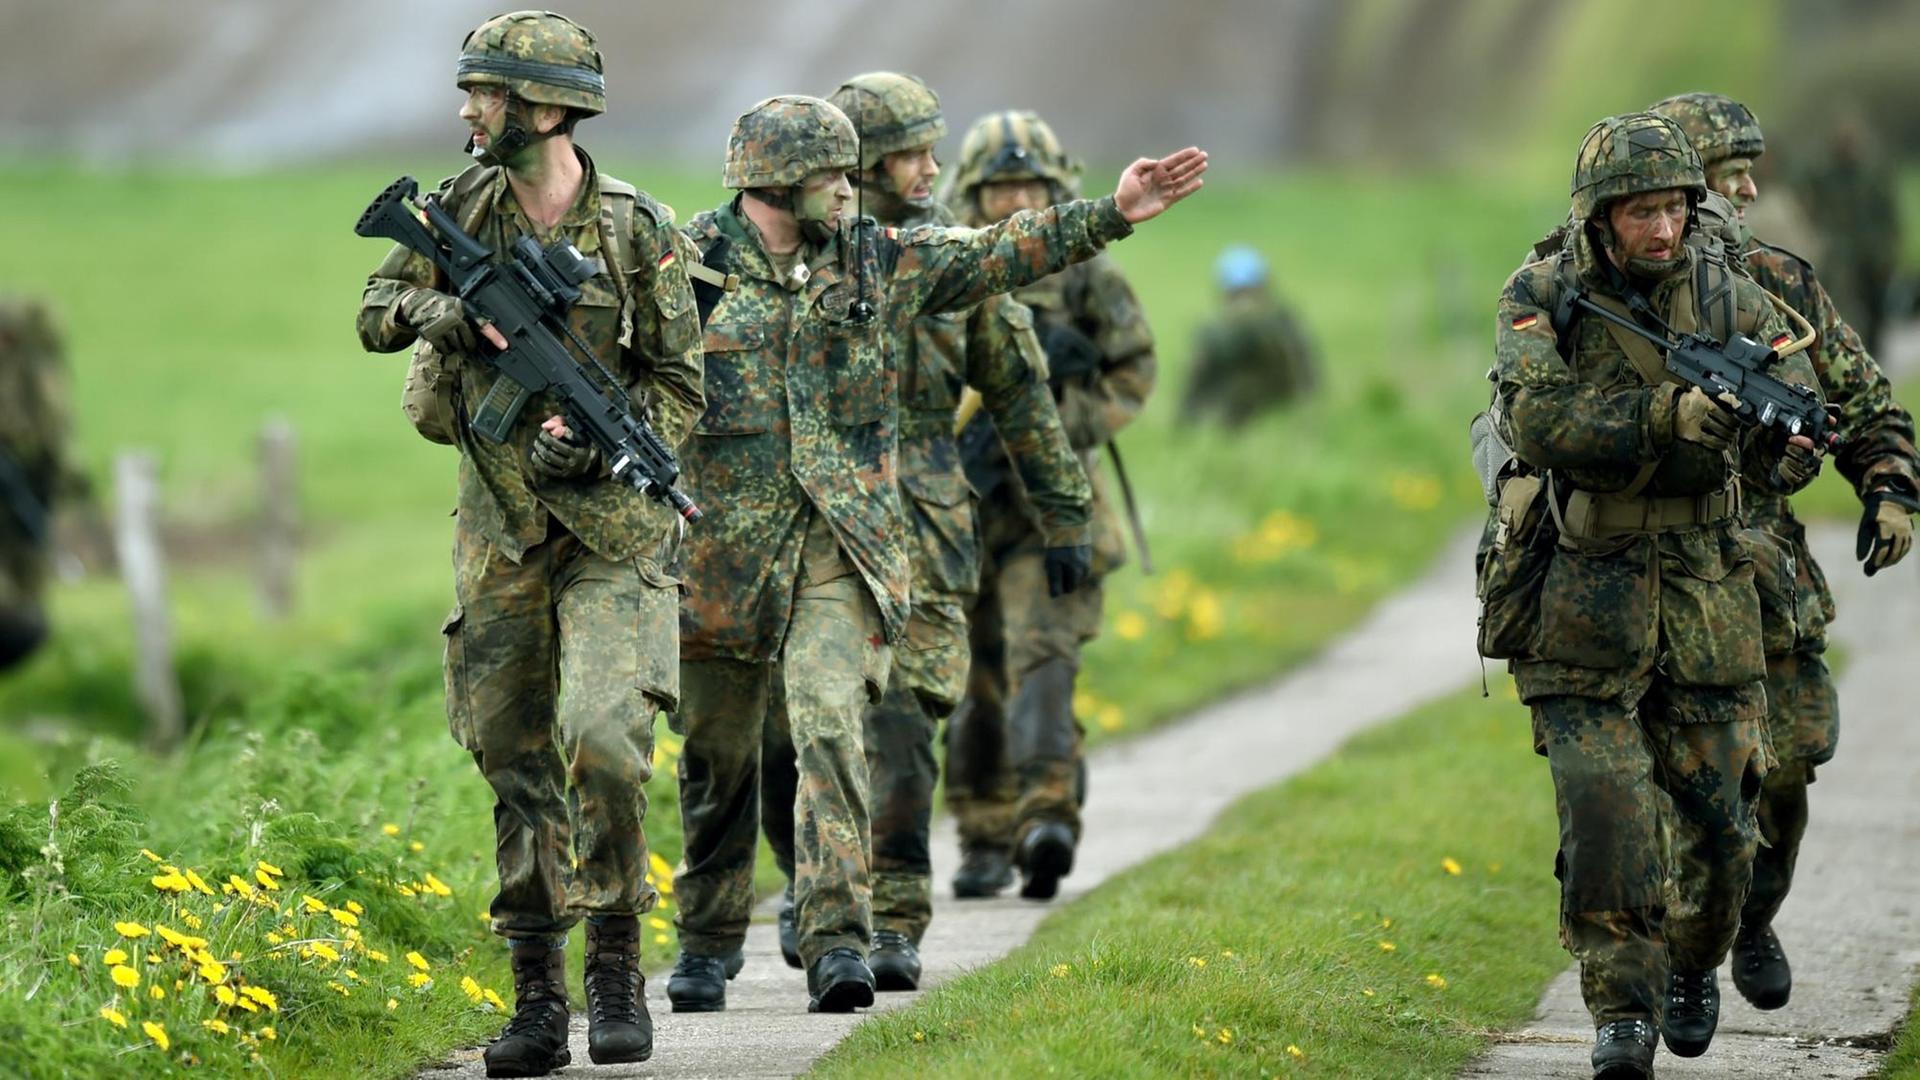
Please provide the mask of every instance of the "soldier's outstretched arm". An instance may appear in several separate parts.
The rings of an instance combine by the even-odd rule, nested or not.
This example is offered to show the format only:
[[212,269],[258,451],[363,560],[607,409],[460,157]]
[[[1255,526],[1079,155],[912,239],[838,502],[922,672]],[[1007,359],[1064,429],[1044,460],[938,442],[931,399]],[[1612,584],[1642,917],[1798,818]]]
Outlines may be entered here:
[[1038,516],[1046,548],[1091,545],[1091,484],[1070,443],[1046,381],[1038,376],[1046,364],[1029,309],[1009,297],[1000,295],[979,306],[969,318],[966,382],[980,392],[983,404],[1011,458]]
[[1535,274],[1551,275],[1551,264],[1543,273],[1534,266],[1521,269],[1509,280],[1497,307],[1495,379],[1506,412],[1517,456],[1536,468],[1639,466],[1665,455],[1674,444],[1674,410],[1679,388],[1669,384],[1606,390],[1578,378],[1558,354],[1549,311],[1539,299],[1549,281],[1533,279]]
[[980,230],[921,226],[899,234],[891,272],[891,302],[909,312],[921,314],[962,309],[989,297],[1035,281],[1095,255],[1110,242],[1130,235],[1135,225],[1148,221],[1201,188],[1208,155],[1192,146],[1162,159],[1138,159],[1124,172],[1114,194],[1098,200],[1078,200],[1035,211],[1022,211],[1001,222]]

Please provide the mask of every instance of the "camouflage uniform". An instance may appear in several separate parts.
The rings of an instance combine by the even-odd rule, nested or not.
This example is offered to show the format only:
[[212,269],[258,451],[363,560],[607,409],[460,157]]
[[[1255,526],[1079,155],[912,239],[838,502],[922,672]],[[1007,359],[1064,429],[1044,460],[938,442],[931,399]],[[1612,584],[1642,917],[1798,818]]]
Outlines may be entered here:
[[[852,226],[802,248],[809,274],[790,291],[737,198],[687,226],[706,259],[739,276],[739,288],[720,297],[705,328],[709,405],[686,452],[689,491],[707,515],[688,543],[690,596],[682,611],[684,705],[673,720],[687,737],[679,769],[687,861],[678,879],[682,944],[693,955],[721,956],[740,948],[750,918],[763,728],[771,712],[787,720],[798,762],[795,877],[800,950],[807,967],[837,947],[867,952],[871,930],[870,833],[862,719],[886,689],[892,649],[907,640],[912,581],[897,467],[900,367],[886,342],[908,340],[922,316],[968,309],[988,297],[1088,258],[1132,230],[1110,199],[1069,204],[980,231],[929,226],[866,230],[873,253],[861,297]],[[732,189],[792,187],[812,172],[855,166],[855,133],[842,112],[818,98],[784,97],[762,102],[736,123],[724,182]],[[787,176],[758,162],[811,160],[823,159]],[[872,319],[857,321],[854,305],[863,299],[875,305]]]
[[[494,379],[490,366],[456,356],[455,441],[461,452],[454,546],[455,606],[445,622],[447,709],[452,736],[470,752],[494,792],[500,890],[490,908],[495,933],[528,941],[562,936],[583,914],[631,916],[654,906],[643,827],[655,715],[678,702],[678,581],[668,572],[675,556],[679,524],[673,512],[600,471],[576,478],[554,479],[532,470],[529,457],[544,420],[560,411],[550,395],[534,395],[502,444],[476,437],[466,422],[469,404],[481,401]],[[585,173],[577,199],[550,234],[537,229],[520,207],[503,170],[478,165],[439,187],[449,211],[483,243],[500,252],[517,236],[569,241],[604,270],[586,282],[566,321],[671,446],[684,440],[703,406],[697,317],[687,276],[671,257],[689,250],[673,226],[672,210],[600,171],[577,149]],[[417,339],[401,315],[402,301],[415,289],[445,288],[437,270],[423,257],[397,245],[367,282],[358,319],[359,338],[369,351],[398,352]],[[521,13],[488,21],[468,43],[506,37],[535,50],[560,48],[548,36],[585,32],[551,14]],[[614,236],[619,219],[632,223],[630,238]]]
[[49,510],[61,493],[85,487],[66,461],[66,444],[70,420],[68,380],[59,334],[49,311],[35,300],[0,297],[0,671],[20,662],[42,643],[48,630],[41,602],[47,574]]
[[[1196,339],[1195,358],[1182,410],[1187,422],[1202,422],[1214,415],[1228,428],[1237,428],[1260,415],[1311,393],[1317,382],[1317,360],[1312,343],[1293,312],[1273,295],[1266,277],[1264,262],[1251,249],[1235,248],[1222,255],[1218,272],[1225,295],[1223,309],[1201,327]],[[1250,281],[1226,280],[1229,274],[1248,276]]]
[[1822,278],[1837,306],[1852,322],[1868,350],[1880,350],[1889,316],[1888,292],[1898,269],[1901,229],[1895,172],[1870,151],[1864,125],[1855,118],[1842,118],[1828,144],[1801,181],[1802,204],[1825,249]]
[[[1767,776],[1757,814],[1764,844],[1755,858],[1753,884],[1742,912],[1743,927],[1768,927],[1785,899],[1807,822],[1807,786],[1815,779],[1815,768],[1833,758],[1838,738],[1837,692],[1824,659],[1827,625],[1835,614],[1832,594],[1786,495],[1752,488],[1744,513],[1764,544],[1758,577],[1766,629],[1768,727],[1778,766]],[[1790,252],[1743,234],[1737,245],[1745,267],[1755,281],[1806,318],[1818,335],[1807,354],[1824,396],[1839,412],[1842,443],[1833,463],[1865,502],[1876,488],[1920,494],[1920,463],[1912,416],[1893,399],[1891,385],[1851,327],[1840,316],[1809,263]],[[1664,100],[1653,109],[1681,124],[1708,169],[1733,158],[1758,158],[1765,150],[1760,126],[1745,107],[1718,94],[1690,94]]]
[[[948,724],[945,798],[958,823],[963,850],[1012,851],[1040,821],[1061,822],[1078,838],[1083,791],[1082,730],[1072,714],[1072,688],[1083,646],[1100,632],[1103,607],[1102,578],[1125,563],[1126,551],[1118,511],[1097,463],[1103,448],[1142,410],[1157,378],[1152,336],[1138,300],[1113,260],[1102,256],[1015,291],[1014,297],[1033,310],[1037,332],[1051,356],[1072,339],[1089,344],[1099,358],[1089,371],[1067,374],[1055,362],[1051,387],[1069,439],[1084,465],[1094,492],[1094,579],[1068,595],[1050,599],[1043,564],[1048,541],[1028,492],[997,455],[978,465],[980,473],[997,477],[979,506],[984,554],[979,599],[970,617],[974,661],[966,703]],[[1059,199],[1077,193],[1077,166],[1069,163],[1052,131],[1033,113],[1015,112],[985,116],[966,135],[958,168],[943,195],[961,219],[980,224],[979,187],[990,180],[1046,179]]]
[[[1758,840],[1752,809],[1767,766],[1760,617],[1752,553],[1737,532],[1738,456],[1772,452],[1758,443],[1721,452],[1674,438],[1679,393],[1651,346],[1593,316],[1573,323],[1564,359],[1551,320],[1568,270],[1599,304],[1624,308],[1608,256],[1596,248],[1603,222],[1574,231],[1566,255],[1529,264],[1509,278],[1498,308],[1495,378],[1513,446],[1523,463],[1551,473],[1547,497],[1561,532],[1540,584],[1533,646],[1512,668],[1550,762],[1562,830],[1555,875],[1562,881],[1562,940],[1581,964],[1583,995],[1597,1025],[1660,1016],[1668,972],[1710,972],[1727,955]],[[1575,219],[1589,223],[1618,196],[1677,187],[1705,193],[1698,160],[1670,120],[1638,114],[1603,121],[1588,133],[1574,176]],[[1737,275],[1710,269],[1705,278],[1716,292],[1730,287],[1734,329],[1762,340],[1786,340],[1786,325],[1761,291]],[[1684,244],[1681,265],[1647,291],[1654,310],[1681,331],[1699,326],[1696,273],[1702,254]],[[1696,903],[1664,904],[1660,792],[1672,798],[1676,873],[1700,881]],[[1782,361],[1775,373],[1799,383],[1813,380],[1804,358]]]

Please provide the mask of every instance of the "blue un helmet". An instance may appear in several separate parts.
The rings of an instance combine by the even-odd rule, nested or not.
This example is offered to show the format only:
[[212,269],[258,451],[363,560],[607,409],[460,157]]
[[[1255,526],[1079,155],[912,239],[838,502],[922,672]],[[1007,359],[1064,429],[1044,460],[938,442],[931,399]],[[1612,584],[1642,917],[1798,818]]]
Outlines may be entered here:
[[1223,251],[1216,261],[1215,272],[1218,285],[1223,291],[1237,291],[1256,287],[1264,284],[1268,277],[1268,267],[1265,258],[1251,247],[1236,245]]

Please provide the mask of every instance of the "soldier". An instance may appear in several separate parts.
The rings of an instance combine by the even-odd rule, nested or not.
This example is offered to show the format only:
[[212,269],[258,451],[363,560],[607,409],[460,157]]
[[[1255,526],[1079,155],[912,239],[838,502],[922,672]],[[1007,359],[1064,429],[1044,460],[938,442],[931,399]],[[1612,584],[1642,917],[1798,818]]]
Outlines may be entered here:
[[[1732,944],[1758,838],[1753,807],[1767,766],[1761,630],[1752,551],[1737,532],[1741,461],[1778,491],[1793,491],[1811,481],[1820,460],[1805,437],[1785,446],[1742,433],[1732,415],[1700,390],[1673,382],[1653,345],[1566,302],[1576,295],[1629,318],[1657,318],[1682,331],[1702,329],[1723,340],[1735,331],[1780,347],[1793,337],[1765,291],[1684,241],[1706,187],[1698,157],[1673,121],[1645,113],[1608,118],[1586,133],[1571,182],[1574,229],[1556,254],[1523,267],[1509,279],[1499,304],[1494,377],[1507,437],[1522,463],[1545,477],[1532,485],[1559,540],[1545,549],[1531,647],[1511,665],[1551,767],[1560,819],[1561,939],[1580,963],[1583,996],[1598,1028],[1592,1059],[1596,1077],[1649,1077],[1660,1033],[1681,1057],[1704,1053],[1718,1020],[1716,969]],[[1687,902],[1665,906],[1660,791],[1671,797],[1675,874],[1698,881]],[[1799,356],[1776,362],[1775,375],[1811,385],[1812,368]]]
[[1188,422],[1201,422],[1213,414],[1228,428],[1237,428],[1266,411],[1311,393],[1317,383],[1317,362],[1312,345],[1294,313],[1279,302],[1271,290],[1267,261],[1254,249],[1237,245],[1224,251],[1216,262],[1216,280],[1222,293],[1223,309],[1201,329],[1196,341],[1195,360],[1182,411]]
[[[915,990],[920,976],[919,944],[932,917],[930,825],[937,768],[934,751],[939,721],[951,713],[964,693],[969,655],[966,612],[973,604],[980,572],[974,501],[962,467],[953,423],[963,387],[971,387],[1010,447],[1068,591],[1086,578],[1091,565],[1090,487],[1045,385],[1045,363],[1028,309],[1002,294],[968,311],[933,314],[913,322],[910,336],[889,343],[898,367],[900,414],[898,431],[901,502],[911,531],[912,605],[903,646],[895,650],[885,698],[866,715],[866,735],[871,799],[874,945],[868,959],[879,991]],[[937,94],[915,77],[881,71],[851,78],[828,98],[852,119],[860,137],[861,167],[854,179],[866,208],[883,227],[956,226],[958,221],[934,199],[935,146],[947,131]],[[764,750],[762,813],[770,844],[791,874],[793,779],[791,740],[783,730]],[[783,952],[793,925],[791,906],[782,906]]]
[[1802,181],[1803,206],[1826,249],[1823,261],[1825,282],[1838,308],[1850,318],[1868,350],[1881,350],[1888,316],[1889,291],[1898,268],[1901,228],[1895,174],[1873,151],[1869,129],[1859,113],[1845,109],[1830,126],[1828,143]]
[[68,381],[59,335],[49,311],[39,302],[17,297],[0,297],[0,673],[22,662],[44,642],[48,628],[41,600],[47,576],[52,508],[58,495],[85,493],[85,481],[68,465],[66,445],[70,420]]
[[[1809,357],[1825,398],[1839,410],[1842,445],[1834,463],[1864,503],[1860,553],[1869,576],[1900,560],[1912,545],[1911,512],[1920,493],[1920,464],[1912,416],[1894,400],[1887,378],[1836,309],[1810,264],[1785,249],[1756,240],[1745,227],[1747,209],[1759,196],[1752,166],[1764,151],[1762,131],[1748,108],[1720,94],[1692,93],[1666,99],[1652,108],[1681,124],[1703,161],[1707,186],[1734,203],[1743,264],[1758,283],[1798,311],[1818,332]],[[1783,494],[1753,489],[1745,507],[1746,520],[1778,549],[1761,563],[1782,575],[1771,590],[1763,573],[1761,599],[1770,624],[1767,645],[1768,725],[1778,764],[1766,777],[1757,812],[1762,839],[1733,951],[1734,986],[1759,1009],[1785,1006],[1791,993],[1791,969],[1771,923],[1787,893],[1808,817],[1807,787],[1837,749],[1837,692],[1824,658],[1827,622],[1833,617],[1833,597],[1807,543],[1806,532]]]
[[[485,1054],[489,1076],[539,1076],[570,1063],[563,946],[570,926],[587,915],[586,978],[590,1056],[594,1062],[644,1062],[652,1051],[652,1027],[642,995],[637,916],[655,905],[644,832],[654,719],[678,701],[678,582],[668,574],[679,539],[674,513],[612,478],[601,456],[569,428],[548,395],[536,395],[503,443],[477,438],[465,419],[490,388],[494,372],[474,355],[482,338],[503,349],[506,340],[453,297],[427,259],[397,246],[367,282],[357,326],[370,351],[397,351],[423,337],[451,364],[452,436],[461,453],[454,553],[456,604],[445,624],[448,723],[494,791],[500,891],[490,906],[493,930],[511,942],[516,1012]],[[683,441],[703,407],[698,329],[693,293],[676,255],[692,256],[667,207],[599,170],[571,136],[577,121],[605,111],[602,58],[589,31],[554,13],[527,11],[490,18],[465,38],[456,69],[477,164],[440,186],[439,198],[452,216],[497,252],[522,235],[544,244],[565,239],[602,265],[568,316],[569,327],[625,386],[604,389],[626,394],[670,446]]]
[[685,738],[680,771],[686,862],[678,877],[682,952],[668,987],[676,1011],[723,1009],[727,958],[740,950],[751,912],[763,728],[772,712],[789,726],[799,773],[795,807],[795,916],[812,1011],[846,1011],[872,1003],[870,841],[863,717],[887,687],[892,648],[902,642],[909,618],[910,571],[896,465],[899,371],[886,344],[911,338],[915,319],[963,309],[1093,254],[1198,188],[1207,159],[1197,148],[1129,166],[1114,196],[1023,215],[992,229],[852,227],[842,221],[853,201],[848,172],[858,169],[857,133],[845,114],[821,98],[782,95],[759,103],[735,121],[722,180],[736,197],[688,225],[708,267],[738,279],[738,289],[717,295],[705,330],[709,405],[686,452],[691,491],[707,515],[688,543],[691,597],[683,609],[683,706],[672,719]]
[[[1096,469],[1099,453],[1144,405],[1156,379],[1152,338],[1137,300],[1114,262],[1102,256],[1014,292],[1032,311],[1048,357],[1052,390],[1069,438],[1095,485],[1094,579],[1065,597],[1048,588],[1053,561],[1037,510],[990,439],[962,438],[987,451],[968,463],[982,496],[983,576],[971,627],[975,659],[967,703],[949,724],[946,794],[960,828],[963,862],[952,883],[957,897],[991,896],[1011,883],[1010,854],[1022,869],[1022,896],[1049,900],[1072,867],[1084,794],[1081,730],[1071,711],[1081,649],[1100,629],[1103,600],[1100,579],[1124,563],[1125,551],[1113,504]],[[1033,112],[1013,111],[984,116],[968,131],[945,201],[966,222],[977,225],[1077,196],[1079,165],[1068,158],[1050,127]]]

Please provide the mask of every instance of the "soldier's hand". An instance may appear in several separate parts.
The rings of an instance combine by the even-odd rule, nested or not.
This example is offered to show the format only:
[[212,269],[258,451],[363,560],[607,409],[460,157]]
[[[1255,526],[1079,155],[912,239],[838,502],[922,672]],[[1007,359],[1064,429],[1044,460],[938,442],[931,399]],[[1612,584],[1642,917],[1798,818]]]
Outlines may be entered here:
[[[1678,400],[1674,408],[1673,433],[1677,440],[1698,444],[1710,450],[1724,450],[1734,442],[1740,426],[1736,417],[1698,387],[1690,387]],[[1721,395],[1723,402],[1731,395]]]
[[1893,498],[1884,490],[1878,490],[1868,496],[1857,538],[1856,557],[1863,560],[1865,574],[1869,577],[1901,560],[1911,549],[1913,541],[1913,527],[1909,508]]
[[1155,217],[1203,186],[1202,177],[1208,166],[1208,154],[1196,147],[1189,147],[1162,159],[1139,158],[1124,171],[1114,194],[1116,207],[1130,224],[1140,224]]
[[1092,549],[1089,544],[1046,548],[1044,565],[1050,596],[1055,598],[1074,592],[1085,584],[1091,576],[1092,562]]
[[1779,491],[1791,493],[1800,491],[1816,478],[1821,468],[1822,456],[1809,439],[1803,436],[1795,436],[1789,439],[1782,457],[1775,465],[1772,477],[1773,486]]
[[[450,356],[470,354],[476,349],[478,328],[469,317],[464,304],[456,298],[433,289],[417,288],[405,294],[398,305],[401,321],[414,330],[444,355]],[[489,340],[500,337],[495,330]]]
[[552,479],[568,479],[586,475],[595,470],[600,458],[599,452],[584,436],[570,430],[562,417],[554,416],[545,421],[530,452],[531,466],[537,474]]

